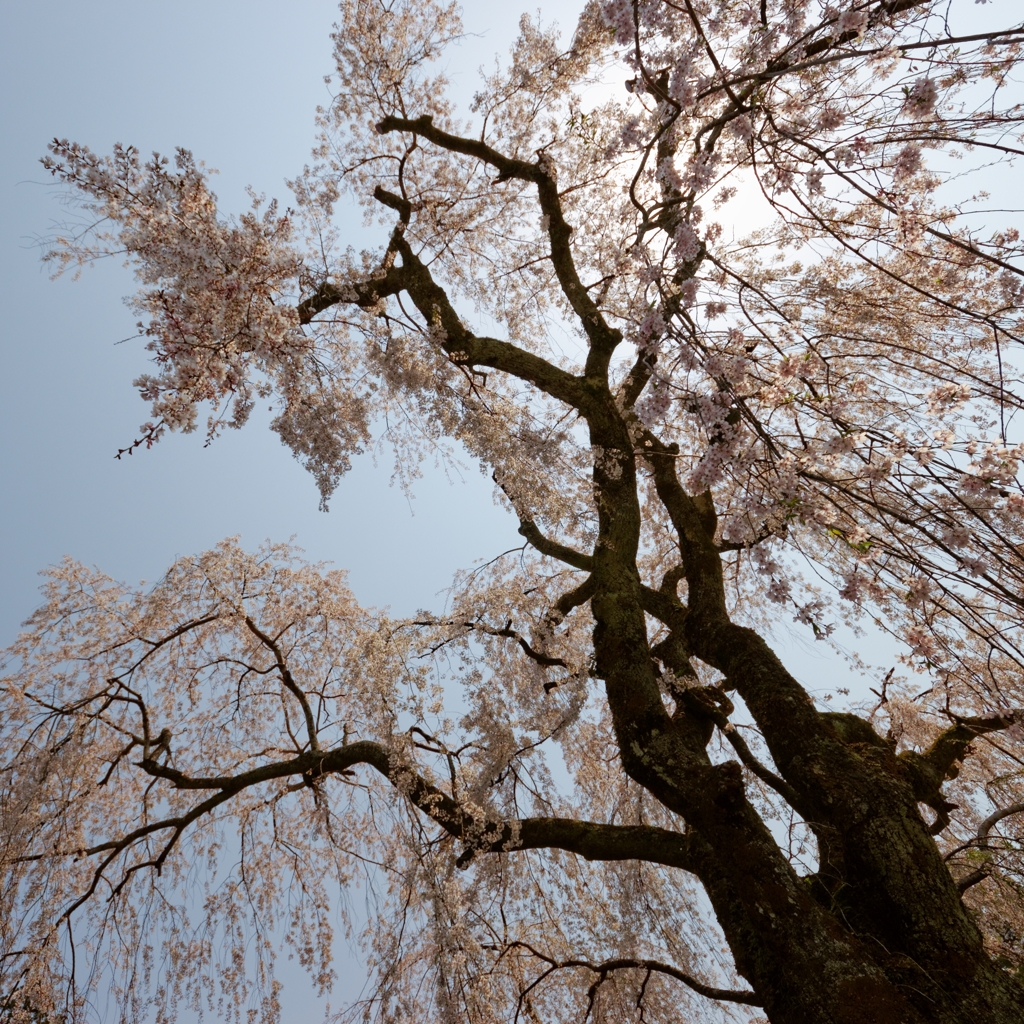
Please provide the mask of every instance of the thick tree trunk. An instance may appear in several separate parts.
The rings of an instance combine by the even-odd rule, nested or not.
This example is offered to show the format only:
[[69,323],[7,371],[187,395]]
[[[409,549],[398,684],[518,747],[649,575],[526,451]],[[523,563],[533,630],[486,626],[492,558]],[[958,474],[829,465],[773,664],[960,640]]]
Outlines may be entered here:
[[[632,778],[685,820],[696,837],[698,871],[731,946],[739,973],[752,985],[773,1024],[963,1024],[1024,1022],[1024,988],[992,963],[919,811],[912,764],[894,752],[868,725],[844,732],[835,717],[817,712],[807,694],[757,634],[732,623],[726,611],[720,554],[713,544],[715,522],[710,497],[692,499],[679,484],[671,454],[654,461],[658,490],[679,531],[688,592],[685,609],[672,592],[662,596],[678,610],[680,670],[687,668],[689,651],[725,674],[725,688],[739,691],[764,735],[792,805],[817,834],[821,864],[814,878],[799,878],[747,796],[739,763],[713,764],[707,754],[710,721],[691,700],[679,699],[674,715],[665,708],[648,639],[642,584],[635,564],[640,519],[632,457],[596,467],[601,537],[593,557],[597,591],[592,601],[598,674],[604,679],[624,768]],[[628,441],[591,418],[592,440],[606,452],[629,451]]]
[[732,627],[725,631],[716,661],[746,701],[762,728],[780,771],[797,795],[796,810],[815,828],[823,861],[812,888],[824,909],[850,933],[869,943],[872,958],[926,1021],[1024,1020],[1024,990],[985,955],[980,934],[966,911],[957,888],[920,813],[909,765],[868,728],[844,737],[833,725],[833,716],[820,714],[763,641],[749,630]]
[[[802,815],[813,823],[825,854],[821,870],[815,878],[798,878],[744,792],[741,770],[735,762],[714,766],[707,757],[701,725],[690,711],[674,716],[639,743],[635,728],[621,731],[623,762],[629,774],[685,820],[698,835],[699,873],[734,953],[738,969],[760,997],[773,1024],[943,1022],[1024,1022],[1024,993],[1018,983],[992,963],[916,805],[915,794],[896,757],[870,744],[862,752],[833,737],[830,749],[787,765],[782,774],[799,790]],[[617,720],[642,720],[623,700],[612,698]],[[606,675],[610,693],[631,686],[613,670]],[[823,730],[832,729],[825,715],[820,717]]]

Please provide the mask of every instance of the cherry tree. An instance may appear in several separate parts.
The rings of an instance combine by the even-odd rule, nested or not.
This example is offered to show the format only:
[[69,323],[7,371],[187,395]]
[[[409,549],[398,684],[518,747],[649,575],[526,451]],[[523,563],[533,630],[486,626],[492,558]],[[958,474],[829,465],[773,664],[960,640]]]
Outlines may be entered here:
[[[101,990],[130,1019],[172,1020],[189,1006],[237,1019],[281,1017],[274,950],[290,947],[321,992],[331,989],[334,931],[354,890],[371,901],[364,942],[373,983],[347,1016],[369,1020],[534,1021],[1010,1022],[1024,1020],[1024,488],[1020,485],[1024,255],[1012,211],[989,209],[983,185],[1021,153],[1020,50],[1024,30],[962,0],[810,4],[793,0],[590,0],[570,41],[526,18],[508,59],[483,74],[470,111],[457,111],[438,68],[461,31],[457,8],[436,1],[342,0],[330,104],[318,113],[319,141],[287,211],[258,199],[236,220],[219,213],[202,165],[182,149],[173,160],[55,140],[45,164],[89,212],[90,228],[53,246],[56,270],[121,253],[141,281],[134,301],[156,369],[135,383],[153,411],[132,446],[150,447],[166,431],[240,427],[257,399],[275,403],[274,428],[331,498],[356,452],[389,441],[400,469],[468,452],[518,518],[523,547],[458,576],[443,607],[404,620],[358,606],[340,572],[309,564],[284,545],[246,554],[234,540],[174,564],[154,588],[136,591],[71,561],[49,572],[44,602],[6,657],[2,719],[0,981],[10,1019],[87,1019]],[[844,712],[816,702],[771,649],[772,629],[803,629],[844,670],[874,671],[851,647],[892,650],[892,662]],[[335,206],[353,197],[381,232],[378,250],[347,250]]]

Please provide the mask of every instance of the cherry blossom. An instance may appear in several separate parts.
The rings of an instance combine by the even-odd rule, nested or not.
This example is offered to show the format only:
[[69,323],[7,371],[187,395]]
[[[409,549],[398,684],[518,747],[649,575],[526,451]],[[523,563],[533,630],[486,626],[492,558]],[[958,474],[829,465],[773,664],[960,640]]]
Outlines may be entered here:
[[[144,163],[129,146],[103,157],[58,140],[45,163],[95,225],[52,245],[57,270],[113,254],[129,260],[142,286],[134,301],[156,370],[136,383],[152,410],[138,445],[178,428],[241,426],[256,397],[276,404],[275,429],[314,475],[326,502],[363,445],[390,442],[403,480],[426,458],[469,453],[518,522],[524,546],[458,575],[439,607],[402,621],[358,606],[342,577],[282,546],[246,554],[235,541],[176,563],[153,588],[130,589],[70,561],[50,573],[39,609],[4,662],[0,988],[31,1012],[86,1020],[103,985],[125,1020],[170,1019],[187,1006],[280,1020],[273,939],[292,949],[318,989],[329,990],[338,894],[364,884],[374,908],[363,939],[371,980],[361,1012],[367,1020],[706,1020],[966,1022],[1021,1020],[1024,518],[1021,358],[1024,294],[1019,214],[988,203],[985,177],[1021,154],[1020,28],[979,29],[966,1],[835,5],[737,0],[591,0],[569,39],[526,17],[508,55],[483,73],[469,111],[450,100],[443,56],[463,31],[454,5],[342,0],[330,102],[318,114],[314,157],[292,183],[293,211],[259,199],[236,219],[219,212],[205,170],[186,152]],[[780,629],[817,641],[830,667],[802,686],[768,644]],[[357,254],[340,243],[342,199],[356,202],[380,232],[378,248]],[[860,695],[835,685],[831,667],[867,674]]]

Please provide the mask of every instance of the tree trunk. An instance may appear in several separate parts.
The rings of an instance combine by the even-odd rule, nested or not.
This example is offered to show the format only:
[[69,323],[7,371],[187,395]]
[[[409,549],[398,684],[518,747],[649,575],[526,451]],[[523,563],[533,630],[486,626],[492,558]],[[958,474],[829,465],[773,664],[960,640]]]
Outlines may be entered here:
[[[679,530],[689,594],[685,609],[671,592],[680,630],[673,669],[685,675],[691,653],[724,673],[724,688],[740,693],[765,737],[790,803],[812,828],[819,844],[820,870],[810,878],[799,877],[745,793],[740,763],[713,764],[707,752],[715,712],[681,693],[670,716],[658,685],[658,670],[647,640],[643,589],[636,565],[639,513],[631,459],[595,469],[602,529],[593,564],[598,589],[592,601],[597,669],[605,684],[624,767],[630,776],[685,821],[697,838],[697,869],[730,944],[738,970],[761,999],[772,1024],[968,1024],[1024,1021],[1024,988],[992,963],[919,809],[922,773],[911,758],[901,757],[864,720],[821,713],[759,635],[732,622],[726,610],[720,554],[714,546],[714,514],[709,495],[696,499],[684,493],[670,457],[653,460],[659,491]],[[592,430],[592,440],[607,452],[629,448],[614,434]]]

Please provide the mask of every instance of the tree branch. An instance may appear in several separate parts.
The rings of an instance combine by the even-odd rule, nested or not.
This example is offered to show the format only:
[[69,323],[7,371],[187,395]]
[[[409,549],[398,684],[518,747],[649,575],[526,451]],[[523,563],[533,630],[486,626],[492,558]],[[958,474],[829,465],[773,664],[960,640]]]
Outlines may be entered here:
[[565,219],[553,169],[549,169],[546,156],[530,162],[507,157],[481,140],[464,138],[450,134],[435,126],[430,114],[413,119],[388,116],[378,123],[377,130],[383,134],[395,131],[411,132],[419,135],[443,149],[473,157],[498,169],[498,182],[514,179],[536,184],[542,213],[547,217],[552,263],[563,293],[581,322],[591,344],[586,371],[588,377],[599,377],[606,382],[608,365],[612,352],[622,340],[622,332],[609,326],[578,275],[570,243],[572,229]]
[[320,751],[314,717],[312,711],[305,694],[295,681],[288,667],[279,644],[258,627],[250,616],[245,616],[246,627],[274,654],[279,675],[284,685],[293,695],[300,704],[305,720],[310,748],[312,752],[316,753]]
[[596,590],[596,579],[592,574],[578,586],[564,593],[555,603],[552,611],[559,616],[558,621],[560,621],[573,610],[589,601],[592,597]]
[[[525,638],[516,630],[511,627],[511,621],[503,628],[491,626],[485,623],[471,620],[460,622],[453,622],[443,624],[460,625],[467,629],[475,630],[493,636],[514,639],[531,659],[544,667],[568,667],[563,659],[545,655],[535,650]],[[417,620],[412,624],[423,626],[439,625],[443,623],[432,620]],[[434,652],[449,641],[445,641],[433,648]]]
[[627,969],[643,969],[672,977],[706,998],[759,1007],[763,1005],[763,1001],[754,993],[741,991],[722,989],[707,985],[671,965],[651,959],[615,958],[596,964],[585,961],[565,961],[559,967],[582,967],[602,975],[618,970]]
[[745,767],[759,779],[782,796],[790,805],[795,807],[799,802],[799,797],[794,788],[769,769],[754,756],[749,747],[736,728],[731,722],[727,722],[722,728],[722,732],[736,751]]
[[534,522],[530,520],[523,520],[520,524],[517,532],[527,540],[540,553],[587,572],[592,571],[594,562],[592,555],[579,552],[543,535]]
[[381,299],[397,294],[403,290],[403,268],[392,267],[380,276],[364,281],[347,283],[340,285],[329,282],[322,283],[314,294],[300,303],[297,308],[300,324],[307,324],[319,313],[335,304],[346,303],[353,304],[363,308],[373,308]]
[[451,134],[435,126],[431,114],[415,118],[406,118],[388,115],[375,126],[381,135],[397,131],[417,134],[443,149],[473,157],[496,168],[499,173],[498,182],[515,179],[535,183],[544,175],[537,163],[507,157],[481,140],[465,138]]
[[559,961],[545,955],[526,943],[514,940],[505,948],[520,948],[528,950],[531,955],[549,964],[550,968],[528,988],[532,988],[555,970],[581,968],[591,971],[603,977],[614,971],[628,969],[645,969],[650,972],[661,973],[680,981],[694,991],[708,998],[761,1007],[763,1003],[755,993],[721,989],[707,985],[671,965],[653,959],[624,957],[608,959],[599,963],[575,958]]
[[998,822],[1009,816],[1024,812],[1024,802],[1019,802],[997,810],[988,816],[980,825],[977,834],[978,841],[984,842],[988,837],[990,831]]
[[[975,839],[963,844],[946,856],[947,860],[953,855],[973,846],[983,847],[987,842],[990,831],[998,822],[1009,816],[1020,813],[1024,813],[1024,802],[1020,802],[998,809],[988,816],[979,826]],[[982,881],[990,875],[993,865],[987,862],[957,881],[957,886],[961,895],[974,885]]]
[[956,724],[943,732],[931,745],[923,755],[919,755],[942,780],[955,778],[958,773],[957,762],[962,761],[966,754],[969,746],[973,740],[989,732],[1004,730],[1024,721],[1024,710],[1017,709],[1006,713],[985,718],[976,717],[968,718],[952,716]]
[[[391,782],[410,802],[444,829],[448,834],[470,846],[457,861],[463,867],[478,853],[492,853],[534,849],[560,849],[593,860],[639,860],[696,873],[691,836],[652,826],[613,825],[572,819],[537,817],[508,822],[481,817],[478,808],[471,812],[377,742],[360,740],[328,751],[307,752],[286,761],[265,765],[233,776],[195,777],[147,758],[140,765],[149,775],[169,781],[178,790],[219,790],[185,814],[149,824],[117,840],[85,849],[85,855],[122,850],[138,839],[168,828],[179,831],[210,809],[251,786],[297,775],[311,781],[332,774],[347,775],[358,765],[367,764]],[[40,859],[38,855],[21,859]]]
[[435,282],[429,270],[403,236],[395,241],[402,258],[403,285],[420,313],[428,323],[437,328],[443,350],[456,362],[467,365],[488,366],[533,384],[545,393],[586,414],[592,407],[593,401],[582,387],[582,379],[559,368],[548,361],[508,342],[475,335],[464,326],[444,289]]

